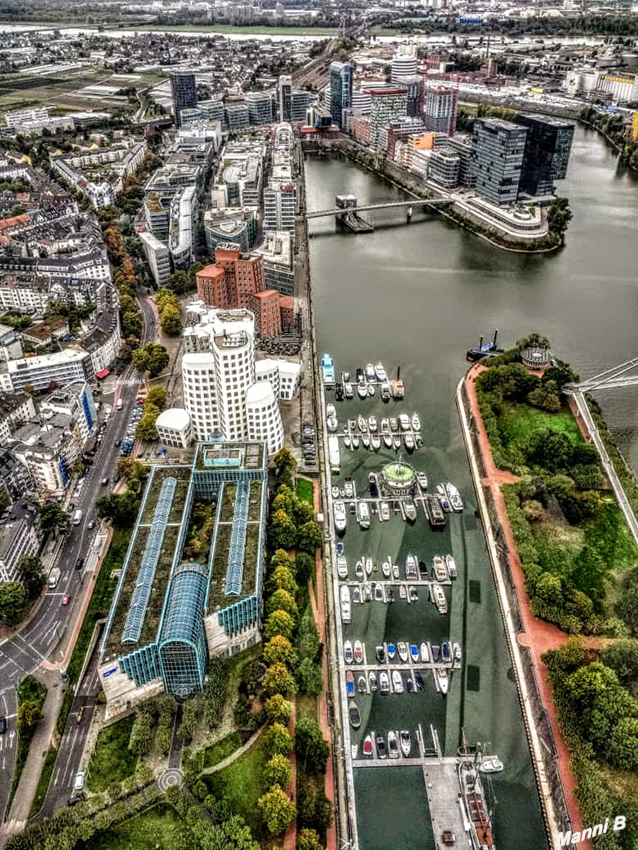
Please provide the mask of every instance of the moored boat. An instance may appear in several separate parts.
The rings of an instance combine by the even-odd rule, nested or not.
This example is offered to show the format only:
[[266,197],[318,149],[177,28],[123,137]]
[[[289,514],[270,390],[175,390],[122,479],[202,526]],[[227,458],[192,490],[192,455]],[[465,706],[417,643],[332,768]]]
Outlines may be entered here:
[[399,595],[401,599],[406,599],[407,597],[407,590],[405,584],[401,584],[399,587]]
[[457,569],[456,565],[455,560],[451,554],[447,554],[445,557],[445,562],[446,566],[449,576],[453,579],[457,577]]
[[355,701],[351,699],[348,704],[348,708],[349,718],[351,726],[355,729],[359,728],[361,724],[361,717],[359,709]]
[[441,645],[441,659],[443,663],[450,663],[452,659],[452,655],[451,646],[448,641],[443,641]]
[[344,659],[346,664],[352,664],[353,660],[353,650],[351,641],[348,640],[344,642]]
[[459,666],[462,659],[462,652],[460,644],[457,642],[452,643],[452,653],[455,664],[458,662]]
[[408,658],[409,651],[407,642],[402,641],[397,642],[397,650],[399,657],[402,662],[407,662]]
[[357,424],[360,432],[367,432],[367,420],[360,414],[357,419]]
[[379,435],[375,433],[371,435],[370,441],[371,443],[371,448],[375,451],[379,451],[381,444],[381,439]]
[[362,663],[363,659],[363,646],[360,640],[358,639],[354,641],[353,651],[354,661],[357,663]]
[[440,483],[437,486],[437,495],[440,501],[442,507],[445,512],[452,512],[452,506],[448,496],[446,488],[444,484]]
[[407,451],[410,452],[414,451],[415,445],[414,438],[411,432],[406,432],[404,435],[404,440],[405,446]]
[[392,395],[392,391],[391,386],[388,382],[382,382],[380,388],[380,393],[381,399],[385,402],[389,401]]
[[464,505],[457,487],[449,482],[447,482],[445,486],[448,497],[452,506],[453,510],[458,512],[463,511]]
[[449,687],[449,678],[448,671],[444,668],[437,668],[435,672],[435,676],[437,674],[440,691],[444,696],[447,695]]
[[379,508],[379,515],[381,521],[390,521],[390,510],[389,505],[387,501],[381,501]]
[[364,559],[358,559],[355,566],[355,576],[358,578],[363,578],[364,572]]
[[368,576],[371,575],[373,568],[373,562],[374,564],[372,557],[368,556],[365,560],[365,571]]
[[401,730],[399,735],[401,751],[405,758],[409,758],[411,750],[411,742],[410,735],[409,731],[405,730]]
[[416,520],[417,516],[417,511],[415,503],[412,499],[406,499],[404,503],[405,516],[408,521],[412,523]]
[[401,413],[398,418],[400,430],[406,432],[410,427],[410,420],[409,416],[405,413]]
[[386,657],[385,649],[383,645],[377,645],[375,650],[377,661],[381,664],[385,663]]
[[403,678],[401,674],[397,669],[392,672],[392,684],[394,693],[399,694],[403,693],[404,689]]
[[370,416],[368,419],[368,429],[370,433],[378,432],[378,425],[376,417]]
[[389,642],[391,643],[387,643],[387,656],[389,661],[391,661],[395,658],[396,652],[396,647],[393,643]]
[[391,434],[387,433],[383,433],[382,437],[383,443],[386,448],[391,449],[393,445],[393,442]]
[[408,586],[408,599],[412,602],[417,602],[419,598],[418,592],[417,588],[413,586]]
[[374,694],[378,688],[377,675],[373,670],[369,675],[369,691]]
[[359,501],[357,504],[357,519],[359,524],[362,529],[368,529],[370,525],[370,515],[369,508],[367,503],[363,501]]
[[345,625],[351,622],[351,605],[350,590],[348,585],[342,585],[340,589],[340,604],[342,621]]
[[423,691],[425,686],[424,682],[423,677],[420,670],[416,670],[414,674],[415,682],[418,691]]
[[430,657],[429,649],[427,643],[423,642],[420,647],[420,658],[421,662],[425,663],[429,663]]
[[411,644],[410,647],[410,654],[412,659],[415,664],[419,661],[419,647],[415,644]]
[[420,419],[417,413],[413,412],[411,419],[411,423],[412,429],[416,432],[421,430],[421,426]]
[[361,440],[364,447],[364,448],[369,449],[370,447],[370,437],[367,432],[362,435]]
[[357,394],[362,400],[366,398],[368,394],[367,389],[367,385],[364,383],[359,383],[357,386]]
[[352,498],[354,495],[354,487],[353,483],[351,479],[346,479],[344,483],[344,493],[347,498]]
[[395,579],[399,579],[399,568],[398,564],[393,564],[392,567],[392,577]]
[[348,578],[348,566],[346,557],[343,555],[337,555],[337,566],[338,574],[339,578],[344,579]]
[[434,576],[437,581],[442,582],[447,581],[448,577],[447,571],[442,557],[436,554],[433,559],[433,566]]
[[368,758],[373,756],[373,752],[372,737],[369,733],[365,738],[363,742],[362,752],[364,756]]
[[353,590],[353,603],[358,604],[363,602],[361,587],[357,585]]
[[483,773],[495,773],[503,771],[504,765],[502,761],[496,756],[492,756],[488,757],[484,757],[479,764],[479,770]]
[[344,382],[343,387],[343,391],[345,398],[349,400],[353,398],[354,393],[352,384],[349,382]]
[[385,602],[383,591],[383,586],[379,583],[375,584],[373,596],[374,600],[380,602]]
[[353,696],[355,692],[354,674],[351,670],[347,670],[345,678],[346,682],[347,696]]
[[432,592],[433,600],[440,614],[447,614],[447,601],[442,586],[435,582],[432,586]]
[[331,490],[331,492],[333,499],[338,499],[340,494],[340,491],[338,486],[336,485],[332,485]]
[[385,739],[383,735],[377,732],[375,741],[377,757],[382,760],[387,758],[387,751]]
[[347,515],[344,501],[338,500],[333,503],[333,509],[335,528],[338,533],[345,531],[347,522]]
[[391,570],[391,563],[389,559],[382,562],[382,566],[381,567],[383,576],[386,578],[390,578]]
[[390,685],[388,673],[382,670],[379,674],[379,692],[382,694],[390,694]]
[[428,481],[426,473],[422,471],[417,471],[416,474],[417,481],[422,491],[426,490],[428,486]]
[[374,396],[375,392],[375,385],[371,383],[370,382],[367,386],[367,395],[370,397]]
[[392,432],[397,432],[397,431],[399,427],[398,423],[398,419],[395,417],[391,417],[389,421],[390,424],[390,428]]
[[476,764],[474,760],[460,759],[457,765],[457,772],[460,791],[459,795],[463,818],[467,824],[468,836],[472,847],[478,850],[495,850],[495,844],[492,830],[491,817],[481,779],[481,766]]
[[387,373],[382,363],[379,361],[374,367],[374,372],[377,380],[381,382],[387,380]]
[[351,437],[348,433],[344,438],[344,446],[347,448],[351,448]]
[[406,579],[418,579],[418,562],[417,557],[413,554],[408,554],[406,558],[405,571]]
[[374,367],[372,363],[367,363],[365,369],[365,374],[366,380],[371,381],[375,379],[375,372]]
[[433,662],[438,662],[440,657],[440,646],[438,645],[431,645],[432,654],[432,658]]
[[356,450],[357,449],[359,448],[360,442],[360,438],[357,434],[353,434],[351,439],[352,443],[352,448]]
[[357,680],[357,689],[360,694],[367,693],[367,679],[365,675],[360,675]]
[[397,738],[396,734],[393,730],[389,730],[387,738],[388,744],[389,757],[392,759],[395,759],[399,757],[399,751]]
[[441,507],[439,499],[435,496],[431,494],[427,494],[424,496],[429,521],[432,528],[445,526],[446,522],[445,515]]
[[401,440],[400,436],[396,435],[393,438],[393,446],[396,451],[398,451],[401,447]]

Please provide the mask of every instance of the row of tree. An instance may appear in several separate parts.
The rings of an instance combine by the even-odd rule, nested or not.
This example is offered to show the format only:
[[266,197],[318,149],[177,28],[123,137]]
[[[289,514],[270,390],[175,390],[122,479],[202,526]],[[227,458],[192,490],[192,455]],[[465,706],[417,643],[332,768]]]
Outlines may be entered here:
[[22,620],[30,606],[39,596],[44,586],[45,576],[42,563],[37,556],[25,556],[19,562],[17,576],[14,581],[0,583],[0,626],[14,627]]
[[118,461],[118,474],[126,481],[127,489],[121,494],[110,493],[98,499],[96,505],[98,516],[108,521],[116,528],[128,528],[133,526],[139,509],[141,492],[149,472],[149,467],[137,460],[130,458],[123,458]]
[[182,330],[181,306],[177,295],[172,291],[164,287],[160,287],[155,294],[155,301],[159,313],[162,330],[169,335],[179,335]]
[[143,414],[138,423],[136,429],[136,437],[149,442],[157,439],[156,421],[161,411],[165,406],[167,399],[167,393],[163,386],[157,385],[150,389],[145,399],[143,409]]

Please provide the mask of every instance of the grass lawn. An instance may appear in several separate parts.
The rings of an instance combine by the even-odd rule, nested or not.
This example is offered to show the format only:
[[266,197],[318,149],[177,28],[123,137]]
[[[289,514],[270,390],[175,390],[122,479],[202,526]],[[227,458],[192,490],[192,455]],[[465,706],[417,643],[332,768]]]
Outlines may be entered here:
[[57,750],[50,746],[41,772],[35,796],[30,810],[29,817],[32,817],[39,812],[43,804],[45,798],[57,755]]
[[570,410],[566,406],[556,413],[552,413],[527,405],[510,403],[503,406],[503,411],[499,417],[499,428],[504,447],[513,446],[524,446],[528,444],[534,433],[547,429],[565,433],[573,443],[585,442],[576,421]]
[[95,624],[99,620],[107,617],[117,584],[117,578],[110,577],[113,570],[122,566],[130,536],[130,529],[118,529],[114,531],[109,549],[105,557],[92,594],[90,602],[67,669],[68,680],[65,694],[57,725],[58,734],[63,734],[72,703],[74,687],[79,677]]
[[299,26],[273,27],[254,25],[232,25],[218,24],[216,25],[185,25],[181,26],[169,25],[146,25],[126,27],[128,29],[140,31],[179,32],[181,30],[186,31],[206,32],[226,34],[269,35],[314,36],[338,36],[338,29],[329,27],[309,27]]
[[181,838],[185,829],[184,825],[175,811],[171,807],[157,806],[108,831],[97,835],[91,841],[91,850],[173,850],[181,845]]
[[238,732],[233,732],[205,749],[203,752],[203,767],[211,767],[221,762],[242,746],[241,738]]
[[[30,745],[38,725],[24,727],[18,718],[18,746],[11,790],[7,804],[8,811],[28,756]],[[31,676],[26,676],[20,683],[17,689],[18,699],[18,714],[21,705],[27,702],[35,702],[42,710],[47,694],[47,687]]]
[[264,736],[261,736],[247,752],[222,771],[202,777],[212,793],[219,797],[226,797],[234,813],[242,815],[250,826],[254,836],[259,839],[262,835],[264,829],[257,805],[257,800],[266,790],[262,777],[263,768],[268,759],[264,743]]
[[97,792],[107,789],[113,782],[119,782],[131,776],[135,771],[137,759],[128,749],[128,745],[135,717],[129,716],[118,721],[100,732],[88,768],[88,778],[87,782],[89,790]]
[[303,501],[308,502],[314,509],[314,487],[313,482],[303,478],[298,477],[296,480],[296,492],[298,497]]
[[296,697],[296,715],[298,720],[302,716],[309,716],[316,720],[318,717],[318,702],[316,697],[304,694],[298,694]]

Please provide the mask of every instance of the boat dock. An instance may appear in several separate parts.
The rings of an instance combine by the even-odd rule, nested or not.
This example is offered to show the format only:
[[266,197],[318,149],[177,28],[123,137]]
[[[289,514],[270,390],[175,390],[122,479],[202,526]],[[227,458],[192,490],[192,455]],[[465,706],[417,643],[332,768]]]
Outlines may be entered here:
[[[405,509],[405,502],[410,500],[414,502],[417,507],[420,506],[426,519],[430,520],[429,514],[424,496],[410,496],[404,497],[400,494],[396,494],[391,497],[385,498],[381,497],[377,498],[363,498],[359,497],[355,498],[345,498],[339,499],[344,502],[347,509],[353,504],[356,512],[356,506],[358,502],[366,502],[370,508],[371,514],[377,514],[379,521],[383,521],[380,517],[380,502],[387,501],[391,503],[390,507],[392,512],[401,514],[403,520],[407,520]],[[398,509],[392,507],[393,502],[398,502]],[[441,527],[446,524],[442,523]]]

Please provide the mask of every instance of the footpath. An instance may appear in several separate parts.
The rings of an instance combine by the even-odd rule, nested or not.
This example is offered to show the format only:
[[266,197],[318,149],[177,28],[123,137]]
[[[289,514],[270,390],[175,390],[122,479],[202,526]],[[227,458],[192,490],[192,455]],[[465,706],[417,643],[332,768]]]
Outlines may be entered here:
[[[575,795],[577,781],[571,769],[569,751],[560,730],[557,712],[547,669],[541,658],[546,651],[559,648],[568,640],[568,636],[555,625],[539,619],[533,614],[525,586],[524,576],[501,488],[502,484],[517,481],[516,477],[497,468],[494,462],[488,438],[482,419],[474,381],[485,368],[477,364],[469,371],[465,380],[465,386],[485,472],[480,484],[489,488],[509,552],[509,562],[520,610],[523,629],[516,637],[517,643],[530,649],[544,707],[550,723],[556,747],[559,771],[573,830],[581,832],[584,826],[581,813]],[[582,841],[578,847],[592,849],[591,841]]]

